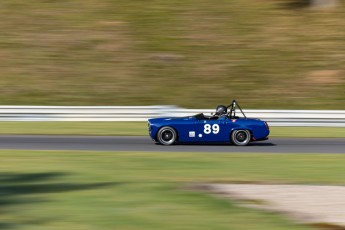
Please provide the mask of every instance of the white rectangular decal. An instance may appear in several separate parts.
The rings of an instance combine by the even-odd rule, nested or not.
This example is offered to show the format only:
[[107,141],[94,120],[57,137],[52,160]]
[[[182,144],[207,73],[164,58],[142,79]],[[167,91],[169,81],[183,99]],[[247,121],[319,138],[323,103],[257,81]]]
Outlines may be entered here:
[[189,131],[189,137],[195,137],[195,131]]

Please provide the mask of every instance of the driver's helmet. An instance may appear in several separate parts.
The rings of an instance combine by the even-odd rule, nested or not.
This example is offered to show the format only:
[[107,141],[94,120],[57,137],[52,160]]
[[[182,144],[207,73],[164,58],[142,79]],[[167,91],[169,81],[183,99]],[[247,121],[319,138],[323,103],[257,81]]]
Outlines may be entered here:
[[227,107],[223,105],[219,105],[218,107],[217,105],[216,111],[216,115],[221,116],[227,114]]

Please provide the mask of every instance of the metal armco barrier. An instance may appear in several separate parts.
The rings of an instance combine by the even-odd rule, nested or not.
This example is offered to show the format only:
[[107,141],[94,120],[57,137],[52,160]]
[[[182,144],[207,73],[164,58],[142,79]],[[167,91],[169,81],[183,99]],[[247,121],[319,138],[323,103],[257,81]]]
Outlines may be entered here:
[[[0,106],[0,121],[147,121],[147,118],[177,116],[188,116],[199,113],[211,114],[215,109],[185,109],[172,106]],[[247,117],[259,118],[266,121],[272,126],[313,126],[336,127],[345,127],[345,110],[244,110]]]

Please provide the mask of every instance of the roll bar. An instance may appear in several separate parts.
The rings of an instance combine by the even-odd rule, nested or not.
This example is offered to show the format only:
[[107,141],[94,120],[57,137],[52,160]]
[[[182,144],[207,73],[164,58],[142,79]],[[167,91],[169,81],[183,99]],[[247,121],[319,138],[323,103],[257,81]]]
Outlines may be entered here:
[[236,100],[233,100],[231,104],[226,107],[231,109],[230,110],[228,113],[228,116],[231,118],[229,119],[234,118],[236,117],[236,108],[238,108],[244,117],[246,119],[247,119],[246,115],[245,115],[240,106],[237,102]]

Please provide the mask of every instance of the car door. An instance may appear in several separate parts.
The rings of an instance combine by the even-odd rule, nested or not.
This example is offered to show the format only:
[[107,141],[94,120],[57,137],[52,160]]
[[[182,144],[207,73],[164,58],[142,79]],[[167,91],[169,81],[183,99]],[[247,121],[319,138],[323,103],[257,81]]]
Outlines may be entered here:
[[199,142],[229,142],[230,140],[230,135],[229,137],[230,129],[227,119],[221,120],[214,120],[210,119],[212,120],[199,120],[197,123],[196,131],[197,130],[196,136]]

